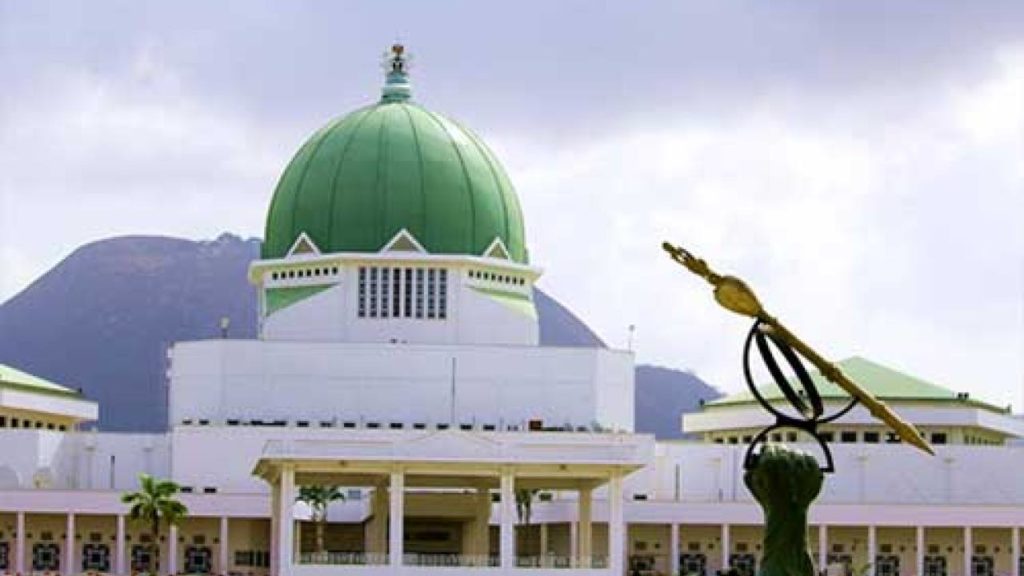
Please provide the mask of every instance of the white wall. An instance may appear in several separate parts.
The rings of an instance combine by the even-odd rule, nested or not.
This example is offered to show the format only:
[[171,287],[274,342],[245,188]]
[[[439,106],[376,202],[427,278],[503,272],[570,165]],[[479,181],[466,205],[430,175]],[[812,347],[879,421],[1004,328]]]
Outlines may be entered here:
[[[262,319],[262,339],[271,340],[379,343],[402,342],[414,344],[491,344],[536,346],[539,340],[539,330],[535,310],[530,314],[503,304],[501,300],[473,287],[497,289],[527,298],[526,305],[532,308],[532,289],[529,283],[523,286],[501,285],[467,277],[469,268],[476,268],[480,259],[468,258],[441,259],[426,257],[417,258],[407,254],[401,258],[360,259],[340,265],[339,276],[314,280],[305,278],[273,281],[265,280],[269,285],[261,288],[280,288],[338,283],[323,291],[279,310]],[[358,313],[358,270],[360,266],[426,267],[445,268],[448,273],[447,318],[359,318]],[[505,265],[522,277],[522,267],[513,267],[501,261],[491,261],[486,266],[495,270]]]
[[[1005,504],[1024,505],[1024,446],[976,446],[958,445],[936,446],[936,456],[929,456],[905,445],[874,444],[844,445],[831,446],[837,471],[827,476],[818,502],[840,504],[878,503],[909,504]],[[675,442],[658,444],[654,463],[627,480],[626,491],[643,492],[659,500],[675,500],[675,466],[680,466],[680,500],[691,502],[753,502],[752,498],[743,483],[742,461],[745,447],[691,442]],[[808,445],[795,445],[814,454],[818,448]]]
[[502,346],[435,346],[211,340],[174,345],[170,391],[170,422],[179,424],[185,419],[222,423],[229,419],[308,420],[315,426],[320,420],[388,425],[392,422],[433,424],[450,422],[454,413],[454,423],[519,425],[537,417],[549,425],[585,426],[597,422],[609,428],[632,429],[633,369],[631,353],[599,349]]

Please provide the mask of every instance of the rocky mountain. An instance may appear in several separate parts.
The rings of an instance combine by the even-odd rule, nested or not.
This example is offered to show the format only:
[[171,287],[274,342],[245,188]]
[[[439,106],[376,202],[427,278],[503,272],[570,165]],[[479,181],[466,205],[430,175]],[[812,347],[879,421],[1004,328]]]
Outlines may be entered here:
[[[259,240],[224,234],[212,241],[194,241],[167,237],[129,236],[98,241],[84,245],[0,307],[0,362],[79,389],[101,406],[100,427],[107,431],[162,431],[166,421],[166,351],[171,342],[218,337],[221,317],[230,318],[229,334],[234,338],[256,337],[257,294],[246,278],[248,263],[259,255]],[[701,398],[712,398],[718,393],[690,373],[640,365],[637,371],[637,429],[664,437],[678,436],[678,416],[681,408],[693,409]],[[598,336],[556,300],[538,289],[536,297],[542,346],[605,346]]]

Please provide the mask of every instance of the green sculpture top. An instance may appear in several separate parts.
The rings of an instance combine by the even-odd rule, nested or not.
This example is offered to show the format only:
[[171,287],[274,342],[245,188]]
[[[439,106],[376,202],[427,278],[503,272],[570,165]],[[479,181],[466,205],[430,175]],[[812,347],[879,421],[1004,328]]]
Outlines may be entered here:
[[754,464],[744,475],[745,484],[763,508],[765,521],[763,552],[758,576],[814,576],[814,568],[807,551],[807,515],[809,506],[820,492],[824,476],[815,457],[775,444],[766,444]]

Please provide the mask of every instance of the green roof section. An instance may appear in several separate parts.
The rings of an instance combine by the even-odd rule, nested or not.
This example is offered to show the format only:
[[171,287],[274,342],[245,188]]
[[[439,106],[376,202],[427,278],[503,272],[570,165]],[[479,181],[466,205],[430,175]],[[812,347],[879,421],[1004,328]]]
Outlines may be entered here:
[[7,388],[27,392],[32,392],[53,395],[80,397],[81,395],[76,391],[6,365],[0,363],[0,389]]
[[528,263],[523,218],[517,195],[502,165],[479,137],[455,121],[413,103],[404,70],[399,73],[391,69],[381,101],[334,120],[312,135],[293,157],[280,178],[268,212],[262,258],[283,258],[300,234],[305,232],[322,252],[376,252],[404,228],[431,254],[481,255],[496,237],[502,239],[513,261]]
[[[975,400],[948,389],[860,357],[855,356],[841,361],[837,363],[841,370],[853,381],[879,399],[885,401],[899,401],[964,402],[997,411],[1003,412],[1003,409]],[[850,397],[845,391],[827,380],[819,372],[811,372],[810,375],[823,400],[846,400]],[[719,407],[745,404],[756,402],[749,390],[706,403],[705,407]],[[773,383],[757,387],[759,391],[769,402],[786,400],[779,387]],[[799,392],[799,383],[794,379],[790,380]]]
[[316,286],[306,286],[275,288],[268,289],[265,294],[266,310],[267,316],[330,288],[335,285],[318,285]]

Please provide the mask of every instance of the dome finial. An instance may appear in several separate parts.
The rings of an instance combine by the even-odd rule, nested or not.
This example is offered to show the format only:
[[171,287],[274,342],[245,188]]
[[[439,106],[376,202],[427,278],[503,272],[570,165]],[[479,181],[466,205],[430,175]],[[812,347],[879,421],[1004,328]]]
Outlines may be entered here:
[[390,51],[384,54],[382,65],[385,70],[385,84],[382,91],[381,102],[400,102],[409,100],[411,96],[411,87],[408,77],[408,70],[410,66],[410,56],[405,53],[405,47],[400,43],[396,43],[391,46]]

